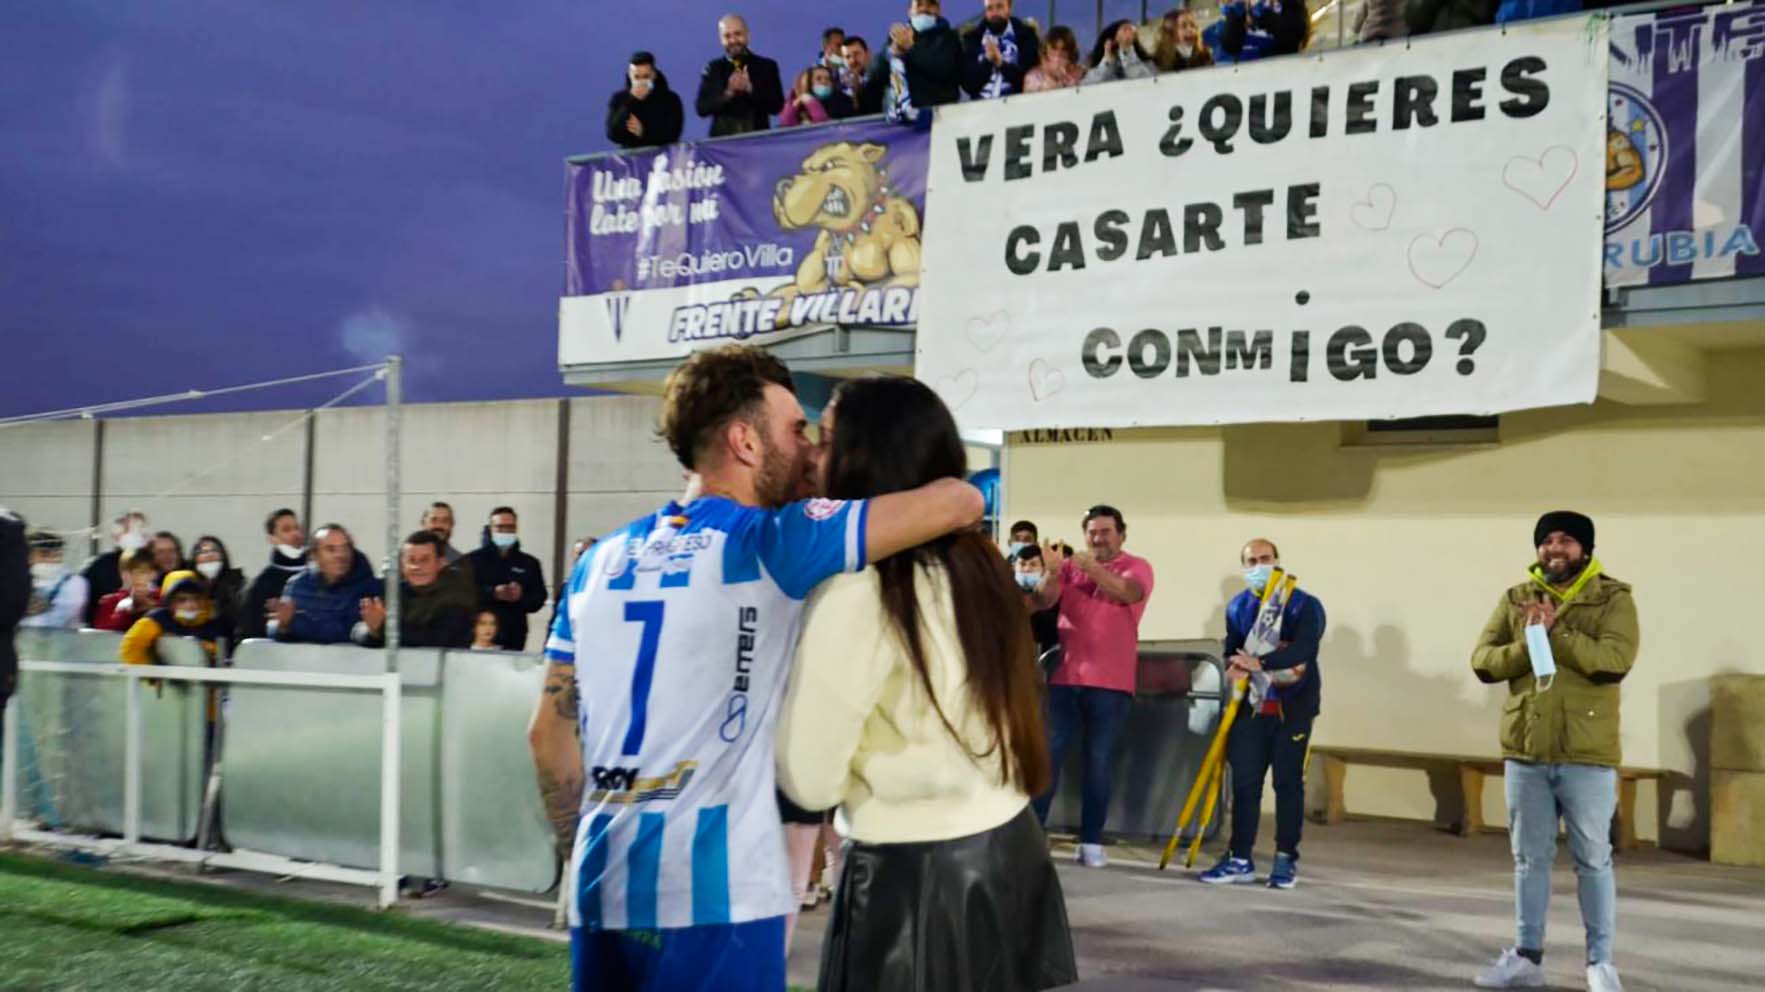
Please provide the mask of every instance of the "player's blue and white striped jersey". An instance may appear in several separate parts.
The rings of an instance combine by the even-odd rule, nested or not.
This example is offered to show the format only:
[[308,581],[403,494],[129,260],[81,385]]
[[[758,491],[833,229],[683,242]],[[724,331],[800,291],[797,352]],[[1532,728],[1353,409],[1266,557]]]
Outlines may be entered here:
[[782,831],[775,799],[774,728],[808,593],[825,577],[865,567],[866,502],[812,500],[769,511],[710,496],[683,507],[673,503],[600,542],[574,569],[545,653],[550,661],[576,665],[585,778],[582,818],[571,860],[570,926],[592,929],[649,929],[742,922],[785,914],[793,909]]

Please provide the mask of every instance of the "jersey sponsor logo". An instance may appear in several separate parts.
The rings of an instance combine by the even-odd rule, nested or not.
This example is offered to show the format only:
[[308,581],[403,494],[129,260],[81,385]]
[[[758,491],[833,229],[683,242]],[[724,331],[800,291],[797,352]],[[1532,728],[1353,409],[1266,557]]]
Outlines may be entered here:
[[590,776],[596,788],[585,798],[587,802],[636,805],[659,800],[677,799],[693,778],[698,764],[694,761],[683,761],[676,764],[673,770],[664,776],[653,778],[641,778],[639,769],[613,766],[596,766]]
[[759,630],[759,610],[752,606],[739,607],[735,649],[733,689],[726,703],[726,714],[718,734],[725,742],[733,742],[739,738],[745,729],[750,682]]
[[845,500],[837,500],[822,498],[816,498],[806,502],[803,509],[806,516],[811,520],[820,521],[826,520],[836,515],[845,504]]

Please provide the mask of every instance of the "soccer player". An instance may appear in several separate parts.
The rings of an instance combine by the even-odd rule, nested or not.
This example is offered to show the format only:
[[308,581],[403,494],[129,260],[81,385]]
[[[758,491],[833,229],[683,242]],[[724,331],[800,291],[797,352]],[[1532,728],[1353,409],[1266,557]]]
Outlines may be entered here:
[[575,565],[546,652],[549,663],[544,690],[528,733],[553,829],[573,839],[567,875],[575,989],[782,990],[785,984],[785,918],[793,907],[782,827],[774,796],[774,726],[807,595],[822,580],[979,521],[984,508],[980,491],[956,478],[864,501],[794,500],[810,491],[813,450],[802,409],[784,363],[756,347],[732,346],[693,353],[665,384],[660,433],[703,488],[603,539]]

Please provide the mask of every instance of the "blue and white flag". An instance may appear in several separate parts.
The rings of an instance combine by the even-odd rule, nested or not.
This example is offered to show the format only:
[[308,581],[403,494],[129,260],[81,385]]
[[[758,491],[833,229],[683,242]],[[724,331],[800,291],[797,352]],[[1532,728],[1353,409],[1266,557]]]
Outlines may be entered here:
[[1608,286],[1661,285],[1765,273],[1765,82],[1765,0],[1737,3],[1613,18],[1610,35],[1611,55],[1606,167],[1607,182],[1605,280]]

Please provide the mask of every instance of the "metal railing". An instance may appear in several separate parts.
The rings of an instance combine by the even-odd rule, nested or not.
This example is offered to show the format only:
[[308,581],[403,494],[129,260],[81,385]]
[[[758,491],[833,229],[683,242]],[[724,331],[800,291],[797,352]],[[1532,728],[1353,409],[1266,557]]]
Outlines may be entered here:
[[[376,887],[379,906],[392,907],[399,894],[400,759],[401,676],[396,671],[364,675],[212,669],[161,665],[99,665],[77,662],[20,660],[20,672],[127,679],[124,756],[123,830],[121,839],[40,830],[18,822],[20,696],[10,698],[4,718],[4,740],[0,756],[0,841],[21,841],[89,850],[111,855],[140,856]],[[377,692],[382,698],[379,865],[376,872],[309,862],[249,851],[216,852],[141,841],[143,679],[163,681],[231,685],[274,686]]]

